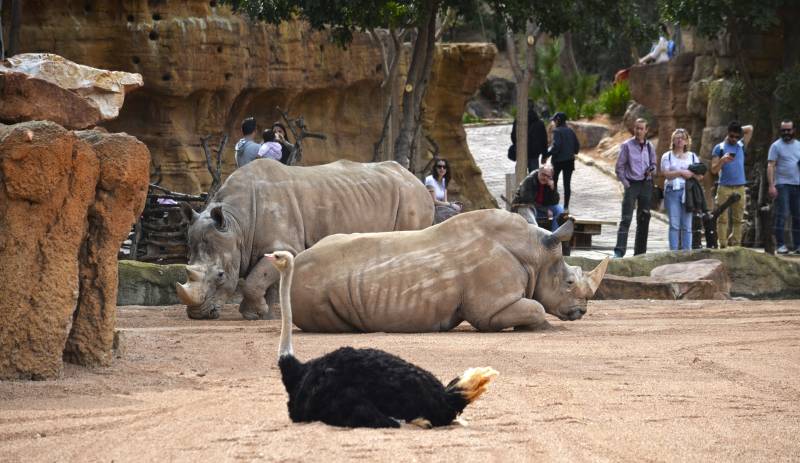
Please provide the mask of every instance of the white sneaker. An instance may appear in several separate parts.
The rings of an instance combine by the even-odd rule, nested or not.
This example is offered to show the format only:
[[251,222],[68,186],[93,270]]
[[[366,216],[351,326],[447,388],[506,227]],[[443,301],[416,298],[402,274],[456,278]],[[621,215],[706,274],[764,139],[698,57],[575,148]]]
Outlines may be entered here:
[[781,246],[776,249],[777,254],[780,254],[784,255],[789,253],[789,252],[788,248],[784,245]]

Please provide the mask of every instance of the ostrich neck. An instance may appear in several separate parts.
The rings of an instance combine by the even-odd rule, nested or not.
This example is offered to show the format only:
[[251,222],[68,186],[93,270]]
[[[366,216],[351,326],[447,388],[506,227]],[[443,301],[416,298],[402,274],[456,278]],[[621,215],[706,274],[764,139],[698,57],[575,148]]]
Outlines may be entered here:
[[279,358],[289,355],[293,357],[292,338],[292,312],[290,295],[294,264],[290,261],[285,271],[281,272],[280,277],[280,291],[279,298],[281,309],[281,317],[282,321],[279,351]]

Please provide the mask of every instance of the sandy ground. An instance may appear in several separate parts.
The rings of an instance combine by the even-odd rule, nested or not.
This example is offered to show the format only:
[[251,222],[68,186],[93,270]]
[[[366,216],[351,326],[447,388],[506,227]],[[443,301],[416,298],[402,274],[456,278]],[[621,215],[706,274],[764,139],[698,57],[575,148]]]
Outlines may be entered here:
[[119,312],[122,351],[111,367],[90,370],[68,365],[61,380],[41,382],[0,382],[0,461],[387,461],[399,459],[406,461],[797,461],[800,456],[800,302],[702,302],[606,301],[592,303],[588,315],[576,323],[553,320],[554,330],[530,333],[478,333],[464,323],[455,332],[411,335],[391,334],[325,335],[296,332],[295,349],[300,359],[309,359],[343,345],[380,348],[398,354],[448,381],[470,366],[491,365],[502,373],[486,395],[464,412],[468,424],[433,430],[347,430],[319,424],[292,424],[287,417],[286,396],[275,364],[279,321],[243,322],[233,306],[227,306],[220,321],[189,321],[180,306],[154,308],[122,307]]

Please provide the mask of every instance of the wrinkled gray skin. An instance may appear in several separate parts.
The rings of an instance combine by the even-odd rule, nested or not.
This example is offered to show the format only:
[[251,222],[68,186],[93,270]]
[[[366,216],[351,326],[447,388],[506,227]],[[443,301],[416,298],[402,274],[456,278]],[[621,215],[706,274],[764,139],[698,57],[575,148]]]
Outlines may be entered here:
[[563,320],[577,320],[586,313],[588,299],[594,295],[608,264],[607,260],[586,275],[580,268],[566,265],[561,254],[561,242],[569,239],[573,231],[573,221],[569,220],[553,234],[527,222],[519,215],[499,210],[483,210],[460,214],[440,224],[418,231],[341,235],[330,236],[296,256],[291,295],[295,325],[306,331],[325,332],[422,332],[450,330],[465,320],[480,331],[497,331],[512,327],[521,330],[549,328],[545,312]]
[[260,259],[264,254],[282,250],[297,254],[326,236],[336,233],[373,232],[396,230],[416,230],[431,225],[433,218],[433,202],[424,185],[412,174],[395,162],[367,163],[340,161],[313,167],[287,166],[269,159],[258,159],[235,171],[226,181],[203,212],[199,214],[185,206],[184,214],[190,223],[188,231],[189,260],[187,282],[176,286],[178,296],[187,306],[188,317],[196,319],[218,318],[222,305],[235,291],[240,277],[244,278],[242,289],[243,299],[239,309],[245,319],[274,319],[264,295],[279,280],[279,272],[265,259]]

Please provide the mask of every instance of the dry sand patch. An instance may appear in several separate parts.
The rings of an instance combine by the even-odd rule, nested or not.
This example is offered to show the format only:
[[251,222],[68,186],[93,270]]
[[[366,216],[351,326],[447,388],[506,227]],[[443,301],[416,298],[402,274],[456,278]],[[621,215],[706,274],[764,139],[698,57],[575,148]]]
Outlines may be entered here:
[[181,306],[153,308],[121,307],[118,320],[123,350],[110,368],[89,370],[67,365],[63,379],[43,382],[0,382],[0,461],[340,461],[344,460],[385,461],[400,458],[413,461],[646,461],[702,460],[775,461],[800,459],[800,301],[770,302],[728,301],[593,301],[585,319],[575,322],[551,321],[555,330],[533,333],[478,333],[465,323],[450,333],[330,335],[295,332],[295,349],[299,359],[309,359],[344,345],[382,348],[426,368],[446,382],[470,366],[492,366],[501,373],[486,395],[466,410],[467,427],[455,426],[431,431],[338,429],[320,424],[291,424],[286,413],[286,397],[276,365],[279,322],[241,320],[235,306],[227,306],[219,321],[188,321]]

